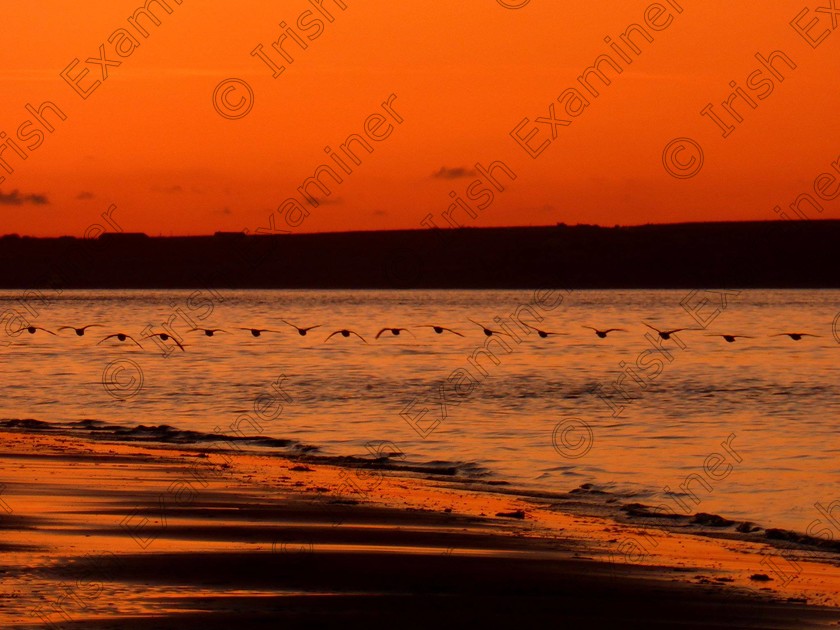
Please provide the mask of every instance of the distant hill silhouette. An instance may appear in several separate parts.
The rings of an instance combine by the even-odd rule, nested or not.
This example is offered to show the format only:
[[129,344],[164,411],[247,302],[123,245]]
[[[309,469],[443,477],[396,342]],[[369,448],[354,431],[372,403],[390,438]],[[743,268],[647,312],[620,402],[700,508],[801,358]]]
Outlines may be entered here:
[[838,288],[838,253],[840,221],[777,221],[655,225],[607,228],[592,226],[485,228],[249,236],[241,233],[221,233],[205,237],[149,237],[142,234],[104,233],[98,239],[0,237],[0,287],[21,289],[62,288],[551,288],[821,288]]

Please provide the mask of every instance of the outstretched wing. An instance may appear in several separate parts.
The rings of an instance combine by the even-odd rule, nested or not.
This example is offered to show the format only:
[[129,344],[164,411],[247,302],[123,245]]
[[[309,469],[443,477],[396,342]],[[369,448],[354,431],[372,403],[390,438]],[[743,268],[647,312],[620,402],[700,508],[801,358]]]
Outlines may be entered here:
[[361,339],[363,342],[368,343],[363,337],[354,331],[350,330],[349,332],[354,335]]

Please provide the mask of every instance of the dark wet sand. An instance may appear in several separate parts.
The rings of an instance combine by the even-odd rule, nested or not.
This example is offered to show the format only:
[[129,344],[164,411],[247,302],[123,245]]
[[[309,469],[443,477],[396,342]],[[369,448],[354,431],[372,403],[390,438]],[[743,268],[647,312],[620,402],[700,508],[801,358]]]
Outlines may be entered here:
[[[472,627],[478,624],[587,628],[789,628],[838,627],[840,608],[812,605],[823,594],[836,596],[837,566],[806,565],[803,580],[824,590],[804,604],[785,600],[799,594],[773,583],[748,585],[742,577],[761,567],[750,544],[661,534],[662,547],[679,550],[644,564],[608,562],[603,541],[621,534],[613,522],[539,511],[517,499],[447,488],[419,478],[389,477],[351,502],[340,489],[347,472],[333,466],[310,466],[295,471],[296,463],[276,457],[235,455],[217,477],[196,480],[196,450],[85,442],[73,439],[13,433],[0,435],[0,482],[5,484],[1,498],[12,512],[0,512],[0,628],[46,627],[104,629],[335,627]],[[526,519],[496,517],[498,511],[527,510]]]

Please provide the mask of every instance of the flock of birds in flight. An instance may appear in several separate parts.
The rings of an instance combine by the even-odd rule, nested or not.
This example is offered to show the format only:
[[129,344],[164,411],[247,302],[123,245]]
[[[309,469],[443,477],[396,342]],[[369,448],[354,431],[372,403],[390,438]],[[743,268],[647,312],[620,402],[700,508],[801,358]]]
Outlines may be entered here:
[[[156,337],[165,342],[170,340],[184,352],[184,344],[170,332],[152,332],[140,338],[149,339]],[[670,340],[672,335],[683,331],[702,330],[694,328],[681,328],[666,330],[661,330],[643,321],[645,326],[656,332],[661,340]],[[123,342],[130,341],[139,347],[144,347],[134,337],[121,331],[103,337],[97,344],[113,339]],[[325,343],[338,334],[347,339],[352,335],[367,343],[365,338],[353,330],[342,328],[329,334],[324,340]],[[393,336],[398,336],[404,331],[414,336],[410,329],[402,327],[384,327],[374,336],[377,340],[383,335],[389,333]],[[431,328],[437,334],[449,333],[461,337],[465,337],[461,332],[440,325],[428,324],[416,328]],[[262,328],[241,327],[237,330],[248,331],[255,339],[265,333],[283,334],[278,330]],[[582,326],[593,331],[597,337],[603,339],[613,332],[629,332],[622,328],[614,328],[600,329],[589,326]],[[799,332],[787,332],[770,335],[774,337],[786,336],[795,341],[799,341],[806,337],[817,337],[821,335]],[[73,330],[76,336],[83,337],[89,328],[103,326],[99,324],[90,324],[81,327],[61,326],[58,331]],[[728,343],[733,343],[740,338],[752,339],[756,337],[740,334],[709,334],[705,336],[720,337]],[[511,336],[506,332],[492,329],[469,318],[469,321],[482,329],[485,336],[490,337],[494,335]],[[11,334],[26,332],[34,335],[38,330],[57,337],[56,333],[39,326],[30,325],[19,329]],[[309,332],[323,326],[319,325],[300,327],[285,320],[280,321],[297,330],[298,334],[305,337]],[[193,328],[189,331],[201,333],[208,337],[212,337],[218,333],[229,333],[221,328]],[[545,331],[522,322],[537,333],[539,337],[546,338],[550,336],[565,335],[570,333]]]

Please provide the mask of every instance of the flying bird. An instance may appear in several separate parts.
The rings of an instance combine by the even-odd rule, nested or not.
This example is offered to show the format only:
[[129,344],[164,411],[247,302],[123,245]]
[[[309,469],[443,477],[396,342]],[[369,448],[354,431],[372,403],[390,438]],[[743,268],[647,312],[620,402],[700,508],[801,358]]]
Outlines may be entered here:
[[409,329],[405,328],[393,328],[387,327],[383,328],[376,334],[375,339],[378,339],[384,332],[390,331],[393,336],[399,336],[400,332],[404,331],[408,332],[414,336]]
[[62,326],[57,329],[60,330],[74,330],[76,335],[80,337],[84,336],[86,329],[93,327],[101,327],[101,325],[95,324],[91,324],[78,328],[71,326]]
[[44,328],[36,326],[27,326],[19,329],[10,334],[13,335],[25,331],[31,334],[35,334],[39,330],[43,331],[52,335],[55,336],[57,335],[55,333]]
[[143,337],[144,338],[158,337],[165,342],[171,340],[183,351],[185,351],[184,346],[174,337],[170,334],[163,332],[152,332],[152,333]]
[[113,338],[117,338],[120,342],[124,342],[128,339],[132,341],[136,345],[141,348],[144,347],[132,337],[124,333],[116,333],[106,336],[96,344],[98,345],[107,340]]
[[209,337],[213,337],[215,333],[219,332],[226,333],[228,331],[221,329],[211,329],[197,328],[193,328],[188,331],[191,332],[203,332],[205,336]]
[[449,332],[456,335],[463,337],[464,335],[460,333],[449,328],[444,327],[436,325],[422,325],[421,327],[429,327],[433,329],[436,334],[441,334],[445,331]]
[[329,339],[338,334],[340,334],[344,337],[347,338],[352,334],[360,338],[363,342],[368,343],[363,337],[354,331],[346,329],[342,329],[336,331],[332,333],[326,338],[324,342],[328,341]]
[[728,343],[734,343],[737,338],[754,338],[746,335],[740,335],[718,334],[709,334],[706,336],[717,337],[721,337]]
[[611,328],[603,330],[597,329],[593,327],[584,325],[583,327],[594,331],[596,335],[600,338],[606,338],[609,333],[619,331],[624,332],[628,332],[624,329],[618,328]]
[[779,333],[781,334],[770,335],[773,336],[789,336],[792,340],[796,341],[800,341],[804,337],[808,336],[809,337],[818,337],[820,336],[808,333]]
[[475,324],[483,329],[484,334],[488,337],[492,336],[494,334],[506,335],[509,336],[507,332],[493,330],[488,328],[477,322],[471,319],[468,320]]
[[279,333],[279,331],[269,329],[249,328],[239,328],[240,330],[244,330],[249,331],[253,337],[260,337],[262,333],[267,332],[275,333]]
[[285,320],[280,320],[288,325],[296,329],[300,336],[306,336],[309,331],[322,326],[321,325],[317,325],[304,328],[299,327]]
[[567,333],[554,332],[544,331],[526,323],[524,324],[538,333],[539,337],[546,338],[551,335],[566,335]]
[[675,329],[664,331],[658,329],[650,325],[645,322],[643,322],[646,326],[657,332],[660,338],[664,340],[669,340],[672,334],[679,332],[690,329],[683,328]]

